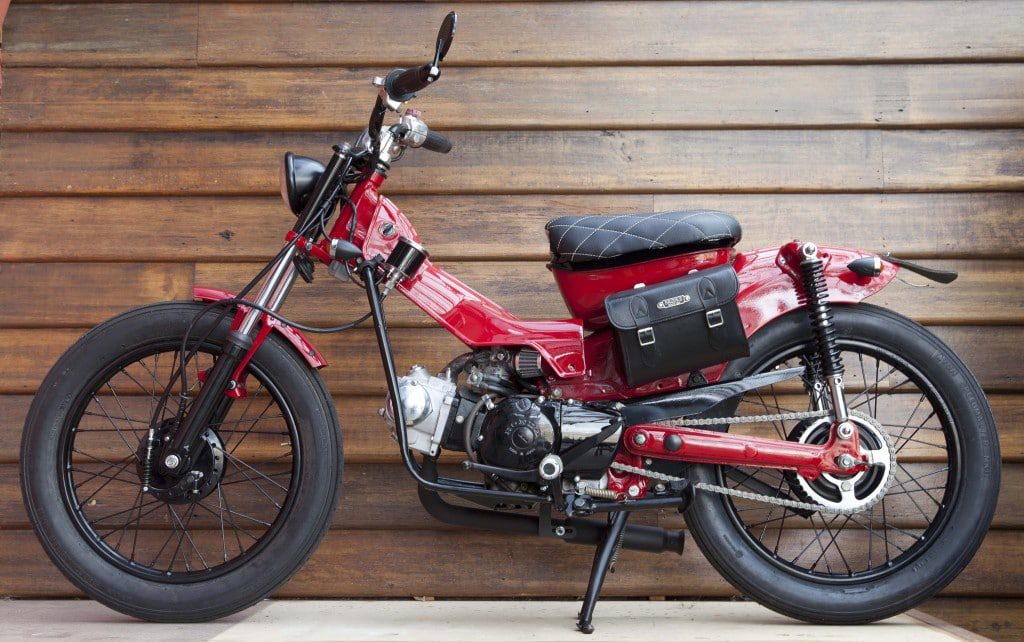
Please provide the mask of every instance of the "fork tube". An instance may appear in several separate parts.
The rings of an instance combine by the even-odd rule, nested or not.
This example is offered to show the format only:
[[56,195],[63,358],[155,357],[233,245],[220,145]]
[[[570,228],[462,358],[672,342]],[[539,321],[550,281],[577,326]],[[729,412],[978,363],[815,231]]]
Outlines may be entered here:
[[[255,301],[259,305],[275,311],[279,310],[296,277],[296,270],[293,260],[297,250],[293,244],[278,262],[270,276],[262,287]],[[249,336],[257,322],[263,314],[259,309],[250,308],[237,331],[243,335]]]
[[[194,402],[162,452],[157,467],[166,473],[175,474],[185,470],[191,465],[192,449],[201,432],[209,425],[212,416],[223,400],[223,392],[230,384],[234,370],[253,344],[251,333],[264,312],[250,307],[239,327],[229,333],[223,351],[210,371]],[[293,261],[296,251],[294,244],[288,249],[277,263],[256,297],[255,302],[276,312],[282,305],[296,278],[296,270]]]

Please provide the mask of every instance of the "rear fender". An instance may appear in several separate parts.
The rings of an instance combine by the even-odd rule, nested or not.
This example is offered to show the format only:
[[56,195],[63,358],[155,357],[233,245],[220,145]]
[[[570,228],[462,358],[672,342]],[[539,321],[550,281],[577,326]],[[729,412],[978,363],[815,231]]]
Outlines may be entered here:
[[[803,287],[799,267],[800,256],[797,242],[791,242],[778,249],[761,249],[737,255],[734,264],[740,284],[737,303],[745,332],[748,337],[775,319],[801,307]],[[852,260],[875,255],[857,250],[820,246],[818,252],[825,264],[825,278],[831,304],[856,304],[890,284],[900,267],[883,259],[880,274],[875,277],[866,277],[854,273],[847,266]]]
[[[302,332],[290,326],[286,326],[271,317],[265,317],[264,322],[291,344],[313,369],[323,368],[327,363],[320,352],[306,339]],[[195,286],[193,290],[193,298],[198,301],[210,302],[235,297],[234,293],[220,289],[200,286]]]

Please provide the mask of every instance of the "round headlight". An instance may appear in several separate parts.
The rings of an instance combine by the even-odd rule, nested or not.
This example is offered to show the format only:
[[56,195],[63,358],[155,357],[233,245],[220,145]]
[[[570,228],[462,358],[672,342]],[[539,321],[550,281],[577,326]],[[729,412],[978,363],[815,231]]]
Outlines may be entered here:
[[282,198],[296,216],[301,214],[306,205],[319,178],[325,170],[324,165],[313,159],[287,152],[284,157],[280,179],[280,190]]

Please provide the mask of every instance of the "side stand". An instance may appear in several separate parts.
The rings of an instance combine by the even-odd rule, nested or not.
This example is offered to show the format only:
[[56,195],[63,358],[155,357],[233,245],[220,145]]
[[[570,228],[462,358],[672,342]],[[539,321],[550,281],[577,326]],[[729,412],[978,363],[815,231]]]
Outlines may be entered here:
[[606,576],[611,565],[625,525],[629,515],[629,511],[620,511],[613,514],[603,537],[595,553],[589,582],[576,627],[585,634],[590,634],[594,632],[592,621],[594,611],[599,594]]

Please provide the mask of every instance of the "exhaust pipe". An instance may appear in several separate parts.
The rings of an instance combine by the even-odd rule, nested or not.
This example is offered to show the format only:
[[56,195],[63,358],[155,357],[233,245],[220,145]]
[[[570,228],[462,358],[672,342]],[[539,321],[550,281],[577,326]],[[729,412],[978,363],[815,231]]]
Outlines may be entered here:
[[[439,494],[418,485],[419,499],[427,512],[439,521],[467,528],[542,536],[540,518],[535,516],[511,514],[452,505],[441,498]],[[656,553],[669,551],[682,555],[685,541],[683,531],[670,531],[662,528],[640,525],[626,525],[622,537],[622,547],[628,549]],[[571,517],[564,520],[551,519],[552,529],[564,528],[565,535],[557,537],[565,542],[598,546],[608,526],[604,521]],[[436,464],[431,460],[426,460],[422,470],[427,478],[436,478]]]

